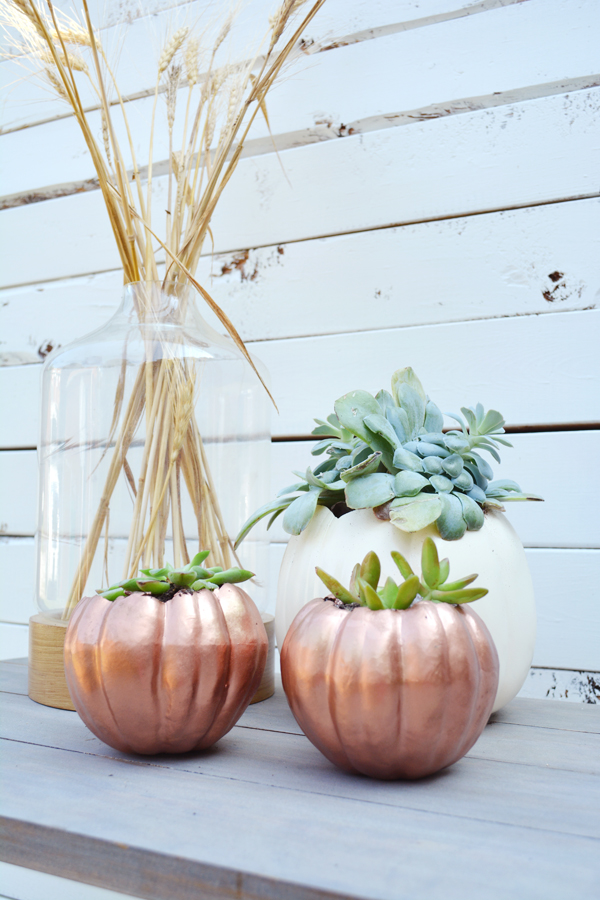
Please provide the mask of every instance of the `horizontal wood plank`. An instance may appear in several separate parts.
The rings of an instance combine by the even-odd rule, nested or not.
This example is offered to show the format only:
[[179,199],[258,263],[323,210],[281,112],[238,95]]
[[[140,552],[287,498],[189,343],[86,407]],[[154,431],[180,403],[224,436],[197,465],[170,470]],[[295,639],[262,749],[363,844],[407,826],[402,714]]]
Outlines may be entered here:
[[[374,116],[387,117],[395,113],[415,111],[445,102],[448,106],[460,98],[466,109],[471,101],[474,109],[494,104],[494,96],[510,90],[513,103],[526,88],[528,100],[537,93],[531,87],[557,82],[554,94],[569,90],[564,81],[598,72],[594,36],[600,24],[599,8],[592,0],[580,1],[577,18],[573,17],[572,0],[531,0],[463,19],[454,19],[415,31],[401,32],[345,46],[342,40],[336,50],[300,59],[267,101],[272,135],[298,134],[297,140],[312,141],[311,129],[321,128],[324,137],[343,128],[361,131],[361,122]],[[76,121],[71,117],[38,126],[32,134],[30,127],[1,136],[4,175],[0,175],[0,197],[24,191],[32,199],[35,189],[87,180],[96,174]],[[134,126],[137,163],[142,167],[148,162],[149,134],[153,96],[129,102],[127,113]],[[143,83],[137,60],[149,58],[140,45],[131,47],[128,35],[122,56],[136,72],[133,81],[126,74],[124,94],[154,89],[155,66],[149,70]],[[39,117],[45,105],[24,103],[21,95],[32,89],[30,79],[11,95],[3,118],[10,128],[14,116],[22,117],[24,109]],[[168,160],[168,133],[166,105],[161,97],[155,129],[154,160]],[[179,116],[175,119],[174,146],[181,145],[184,110],[188,92],[187,86],[179,91]],[[115,111],[115,127],[129,167],[132,163],[119,111]],[[264,118],[258,118],[250,131],[249,141],[270,137]],[[548,54],[547,43],[556,34],[563,35],[560,54]],[[90,114],[93,133],[101,134],[100,112]],[[436,60],[434,65],[423,66],[424,59]],[[40,145],[46,147],[43,155],[37,151]],[[248,45],[248,36],[244,34],[244,50]]]
[[[270,372],[279,414],[273,413],[272,430],[275,435],[301,435],[311,432],[314,417],[324,418],[332,411],[335,400],[345,393],[359,387],[374,393],[389,385],[391,375],[397,368],[411,364],[442,411],[479,402],[501,411],[510,425],[597,422],[600,418],[597,382],[600,359],[598,352],[600,314],[593,310],[384,330],[250,343],[250,348],[265,363]],[[0,366],[0,395],[3,401],[0,422],[0,447],[5,449],[37,446],[40,365]],[[560,381],[548,378],[549,359],[554,371],[560,371]]]
[[[177,27],[199,25],[204,46],[211,47],[222,25],[223,17],[215,10],[213,0],[153,0],[144,3],[100,0],[89,4],[92,21],[100,27],[102,41],[124,97],[138,94],[148,88],[154,90],[158,57],[164,41]],[[328,0],[303,35],[303,56],[372,39],[386,34],[423,28],[449,20],[470,17],[519,2],[519,0],[481,0],[475,3],[466,3],[462,0],[428,0],[426,10],[411,0],[352,0]],[[3,110],[4,129],[23,128],[53,118],[65,118],[69,108],[34,80],[23,81],[23,68],[7,59],[0,62],[0,83],[6,86]],[[242,58],[262,40],[273,7],[270,0],[252,0],[237,11],[230,37],[217,59],[217,66],[233,58]],[[88,90],[84,79],[79,85],[85,104],[97,105],[97,98]],[[54,6],[73,16],[73,3],[69,0],[58,1]]]
[[[590,784],[588,778],[568,777],[576,773],[583,775],[594,774],[599,766],[593,750],[600,747],[600,735],[590,731],[577,733],[530,725],[526,727],[497,721],[487,727],[462,764],[449,770],[451,784],[436,787],[435,791],[406,790],[405,785],[392,786],[365,779],[351,779],[336,770],[300,735],[289,729],[297,728],[280,687],[272,706],[278,706],[285,731],[255,725],[252,716],[243,716],[238,725],[218,746],[240,757],[236,765],[237,777],[242,781],[289,788],[290,778],[295,779],[295,790],[310,790],[330,795],[452,814],[450,799],[469,776],[471,785],[461,803],[461,815],[469,817],[483,809],[473,782],[481,779],[493,767],[500,779],[504,763],[516,764],[511,770],[522,793],[529,778],[533,781],[521,803],[515,804],[512,797],[502,800],[503,788],[488,797],[487,820],[569,833],[600,837],[600,824],[595,813],[600,794],[600,785],[581,803],[581,786]],[[3,717],[0,734],[2,738],[106,758],[131,760],[132,756],[114,750],[92,735],[77,716],[65,711],[48,714],[21,694],[2,697]],[[222,777],[224,764],[223,753],[211,755],[164,756],[141,761],[187,774]],[[575,803],[556,803],[549,769],[561,769],[564,795],[570,790]],[[541,822],[539,793],[546,793],[546,801],[563,812],[560,818],[553,818],[551,824]],[[471,760],[493,759],[494,766],[471,765]],[[574,741],[581,741],[579,759],[573,759],[572,749]],[[599,707],[586,717],[595,725],[600,719]],[[534,768],[535,772],[519,772],[519,767]],[[541,706],[540,701],[528,701],[533,705]]]
[[[600,88],[414,124],[287,151],[281,155],[288,179],[282,175],[278,158],[273,154],[241,161],[213,219],[216,252],[222,252],[408,223],[594,195],[598,193],[593,175],[598,146],[596,119],[600,102]],[[118,268],[118,257],[100,194],[96,191],[2,211],[5,259],[0,286],[19,285]],[[156,178],[154,209],[164,209],[166,178]],[[22,252],[24,234],[37,250],[24,267]],[[549,146],[544,136],[550,132],[554,138]]]
[[[574,467],[570,473],[568,492],[557,475],[557,461],[567,459],[576,445],[579,457],[590,460],[600,458],[600,431],[566,432],[510,435],[513,448],[503,448],[501,465],[492,462],[495,478],[512,478],[525,490],[544,498],[544,505],[533,503],[507,503],[508,516],[526,547],[541,547],[600,548],[600,525],[595,511],[600,505],[600,489],[590,481],[587,467]],[[37,509],[37,451],[0,451],[0,535],[29,536],[35,534]],[[305,471],[307,466],[314,466],[322,459],[311,455],[312,441],[276,442],[272,447],[271,478],[271,496],[275,497],[279,490],[294,480],[293,471]],[[278,520],[269,532],[272,541],[286,541],[288,537]]]
[[0,882],[6,894],[0,894],[0,900],[35,900],[42,897],[46,900],[130,900],[131,895],[109,891],[103,888],[68,879],[23,867],[0,862]]
[[[257,342],[250,345],[270,370],[280,414],[273,422],[273,433],[286,435],[303,434],[310,430],[314,416],[323,418],[332,411],[334,401],[349,390],[360,388],[374,392],[389,385],[391,373],[400,366],[413,365],[427,390],[442,410],[452,410],[462,403],[484,402],[485,406],[499,409],[511,425],[559,422],[596,422],[600,417],[597,383],[600,360],[597,351],[600,316],[596,310],[543,316],[530,316],[329,336],[283,341]],[[561,373],[560,381],[548,377],[549,359],[553,370]]]
[[[543,728],[495,724],[487,728],[484,740],[506,752],[512,731],[527,732],[525,754],[537,752],[539,766],[468,757],[439,776],[415,783],[383,783],[349,777],[333,768],[303,737],[243,728],[234,729],[211,754],[145,761],[97,755],[88,741],[89,753],[59,749],[67,728],[79,722],[73,714],[30,706],[50,747],[12,740],[2,742],[6,779],[4,859],[23,864],[28,847],[36,846],[35,866],[88,881],[91,873],[103,874],[95,883],[152,898],[189,898],[200,891],[207,897],[224,897],[235,887],[239,896],[307,900],[329,891],[334,895],[401,900],[426,893],[430,898],[467,896],[470,890],[495,900],[510,894],[533,900],[543,887],[545,897],[591,894],[600,870],[592,841],[597,833],[597,778],[567,769],[574,759],[592,763],[594,735],[559,733]],[[359,820],[363,837],[358,851],[341,840],[349,822]],[[4,694],[5,706],[14,709],[28,700]],[[549,771],[544,762],[556,762],[561,752],[567,768]],[[10,733],[26,724],[17,716]],[[80,804],[83,784],[88,803]],[[393,852],[400,841],[406,853]],[[435,850],[435,870],[429,865]]]
[[[591,199],[332,237],[202,258],[197,276],[231,318],[244,340],[255,341],[476,319],[591,308],[597,304],[600,276],[595,263],[597,235],[600,230],[600,199]],[[0,291],[0,365],[39,362],[41,355],[103,325],[115,311],[122,294],[122,272],[118,271]]]
[[[600,622],[597,615],[597,598],[588,588],[600,580],[600,550],[572,550],[527,548],[526,553],[534,583],[537,605],[538,625],[533,665],[538,667],[595,672],[600,671]],[[38,610],[35,604],[35,551],[33,538],[0,538],[0,566],[3,571],[16,571],[20,572],[18,593],[4,594],[0,597],[0,622],[10,623],[5,634],[3,659],[27,654],[26,639],[20,630]],[[272,543],[269,555],[269,570],[266,577],[266,610],[274,614],[279,570],[286,544]]]

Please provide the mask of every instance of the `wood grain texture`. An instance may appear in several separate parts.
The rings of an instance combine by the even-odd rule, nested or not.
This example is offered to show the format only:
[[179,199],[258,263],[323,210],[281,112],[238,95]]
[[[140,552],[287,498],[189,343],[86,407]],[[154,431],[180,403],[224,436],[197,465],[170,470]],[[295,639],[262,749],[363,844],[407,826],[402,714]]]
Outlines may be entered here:
[[[316,129],[323,139],[352,128],[356,132],[365,130],[361,122],[380,116],[382,126],[400,124],[398,114],[412,111],[414,122],[434,104],[452,105],[460,98],[463,110],[494,105],[494,97],[510,90],[513,103],[523,88],[531,100],[532,87],[556,82],[553,94],[570,90],[563,81],[598,71],[594,35],[600,24],[600,14],[594,0],[580,0],[575,16],[572,0],[530,0],[525,4],[513,4],[465,20],[450,20],[431,27],[348,44],[343,23],[332,41],[337,49],[300,58],[294,66],[293,77],[287,77],[268,99],[269,120],[273,136],[293,135],[296,144],[312,142]],[[4,175],[0,177],[0,197],[24,191],[31,200],[36,188],[84,181],[96,175],[75,120],[71,117],[38,126],[34,133],[25,128],[2,136]],[[153,90],[156,72],[136,30],[127,36],[122,54],[124,60],[145,60],[150,70],[143,73],[137,63],[134,78],[126,72],[124,95]],[[128,103],[128,116],[136,123],[135,150],[139,166],[147,165],[152,100],[150,96]],[[168,131],[164,101],[158,107],[153,156],[156,161],[168,159]],[[30,80],[10,96],[11,105],[3,115],[8,126],[28,108],[33,114],[38,105],[25,104],[21,95],[32,88]],[[259,117],[250,132],[249,141],[271,137],[265,121]],[[115,111],[115,123],[128,167],[131,161],[120,113]],[[560,54],[548,53],[548,44],[557,33],[562,35]],[[90,115],[93,131],[101,134],[100,112]],[[180,145],[182,121],[175,120],[175,146]],[[179,105],[186,104],[188,88],[179,90]],[[42,143],[48,152],[35,152]],[[272,153],[270,139],[264,145]],[[436,62],[424,65],[425,58]]]
[[[1,701],[10,718],[3,717],[3,761],[8,774],[2,855],[7,861],[32,865],[47,871],[150,898],[227,897],[235,885],[239,897],[292,898],[334,897],[403,898],[418,896],[459,898],[471,892],[494,899],[510,893],[524,898],[577,896],[592,895],[598,875],[598,778],[569,769],[575,755],[584,766],[598,758],[593,735],[536,726],[495,723],[488,727],[472,755],[439,775],[416,783],[380,783],[351,777],[333,768],[302,736],[245,725],[244,720],[210,753],[143,761],[104,750],[72,713],[36,707],[21,696],[4,694]],[[349,821],[361,821],[361,845],[341,841]],[[555,703],[529,701],[532,712],[553,721]],[[589,707],[577,710],[595,722],[599,712]],[[538,753],[532,766],[519,757],[521,740],[524,758]],[[477,753],[497,753],[497,758],[479,759]],[[79,798],[84,784],[87,801],[83,809]],[[392,853],[400,839],[406,853]],[[261,706],[282,704],[276,697]],[[435,871],[429,864],[434,851]]]
[[[600,226],[600,200],[592,199],[371,231],[202,258],[197,276],[232,319],[244,339],[252,341],[416,325],[590,308],[596,306],[600,280],[596,259]],[[116,309],[122,294],[122,272],[117,271],[0,291],[0,364],[36,363],[52,347],[63,345],[104,324]],[[203,313],[213,325],[210,314],[199,300]]]
[[[598,150],[597,128],[600,88],[418,123],[409,128],[394,128],[286,151],[281,155],[288,178],[284,178],[275,153],[241,161],[217,209],[212,223],[216,253],[388,226],[594,195],[599,192],[592,175]],[[6,258],[0,286],[18,285],[117,268],[117,254],[100,193],[91,192],[2,211]],[[20,252],[23,233],[39,247],[24,273]],[[167,180],[163,177],[153,181],[156,209],[163,208]],[[542,136],[550,132],[554,135],[550,148]],[[48,235],[60,235],[60,241],[47,241]]]

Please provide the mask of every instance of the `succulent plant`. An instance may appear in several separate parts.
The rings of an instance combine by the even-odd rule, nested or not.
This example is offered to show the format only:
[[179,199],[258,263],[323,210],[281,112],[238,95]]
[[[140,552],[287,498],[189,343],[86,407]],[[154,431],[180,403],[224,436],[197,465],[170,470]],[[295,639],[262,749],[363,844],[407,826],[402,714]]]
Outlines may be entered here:
[[300,480],[280,491],[276,499],[257,510],[242,528],[236,540],[236,547],[259,519],[270,516],[268,527],[283,513],[283,529],[291,535],[298,535],[307,527],[318,505],[328,506],[337,515],[353,509],[372,508],[380,518],[388,519],[403,532],[416,532],[435,521],[442,539],[453,540],[461,538],[466,530],[479,530],[484,522],[484,509],[493,507],[502,510],[505,501],[540,500],[536,495],[523,493],[514,480],[494,480],[491,465],[480,455],[484,450],[500,463],[498,445],[513,446],[503,437],[505,420],[496,410],[485,411],[480,403],[473,408],[461,408],[462,415],[448,414],[461,428],[443,432],[443,414],[426,394],[416,374],[409,367],[394,372],[390,392],[382,390],[375,396],[363,390],[352,391],[335,402],[333,414],[325,421],[316,419],[317,426],[311,434],[321,438],[312,449],[313,456],[326,454],[327,458],[313,469],[295,473]]
[[449,583],[449,559],[439,560],[437,549],[433,540],[429,537],[423,542],[421,562],[421,579],[416,575],[403,555],[393,550],[391,555],[404,580],[399,586],[389,576],[382,588],[378,587],[381,571],[380,561],[376,553],[372,551],[367,554],[361,564],[356,564],[352,572],[349,588],[345,588],[333,577],[317,567],[316,572],[336,600],[343,604],[356,604],[374,609],[407,609],[418,596],[423,600],[460,604],[472,602],[486,595],[489,591],[484,588],[467,588],[478,576],[473,574]]
[[163,568],[145,569],[140,570],[140,576],[116,583],[104,591],[99,590],[98,594],[108,600],[113,601],[118,597],[134,592],[149,593],[164,602],[170,599],[180,590],[199,591],[203,589],[214,590],[225,583],[232,584],[248,581],[255,573],[237,568],[223,569],[218,566],[205,568],[201,565],[209,555],[210,551],[200,551],[185,567],[175,569],[169,562]]

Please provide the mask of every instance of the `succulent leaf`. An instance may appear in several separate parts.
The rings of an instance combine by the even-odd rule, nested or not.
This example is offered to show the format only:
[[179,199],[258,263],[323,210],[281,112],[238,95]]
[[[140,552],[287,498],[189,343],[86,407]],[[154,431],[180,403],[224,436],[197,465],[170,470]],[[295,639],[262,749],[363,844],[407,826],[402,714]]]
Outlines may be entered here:
[[380,414],[380,406],[372,395],[365,391],[357,390],[348,393],[334,403],[334,407],[337,416],[343,426],[363,440],[368,443],[372,434],[363,423],[366,416]]
[[440,577],[438,587],[439,587],[446,582],[449,574],[449,558],[444,558],[439,562],[440,570]]
[[359,583],[361,590],[361,599],[364,598],[365,603],[369,609],[374,610],[383,609],[384,607],[381,599],[375,589],[369,584],[361,579],[359,579]]
[[468,530],[475,531],[480,530],[484,523],[484,515],[480,506],[468,495],[459,493],[455,495],[458,499],[462,507],[462,516],[466,524]]
[[452,591],[463,590],[479,576],[476,574],[472,574],[450,583],[442,584],[437,584],[437,589],[441,591],[452,592]]
[[488,594],[488,589],[478,588],[476,589],[468,589],[460,591],[445,592],[436,590],[431,593],[434,600],[456,604],[469,603],[479,599]]
[[443,462],[441,458],[437,456],[426,456],[422,462],[423,470],[431,475],[441,474],[443,470]]
[[354,509],[371,508],[384,504],[395,496],[394,481],[394,476],[386,473],[374,473],[355,478],[346,485],[346,501],[349,507]]
[[350,467],[342,470],[340,476],[343,482],[349,482],[358,476],[371,474],[376,472],[379,466],[382,455],[380,451],[376,451],[360,463],[354,466],[350,465]]
[[395,468],[410,470],[419,473],[423,471],[424,463],[418,455],[400,447],[395,451],[393,459],[393,464]]
[[455,432],[449,432],[446,436],[445,445],[453,453],[462,453],[470,450],[470,442],[467,438]]
[[347,590],[333,577],[318,567],[316,567],[315,572],[331,593],[335,597],[345,603],[351,603],[360,602],[358,596],[355,596]]
[[413,498],[398,498],[392,502],[390,509],[390,519],[394,525],[404,532],[412,533],[420,530],[438,519],[442,512],[442,505],[440,495],[434,495],[422,493]]
[[426,402],[424,398],[408,384],[404,383],[400,383],[397,387],[397,395],[398,405],[405,411],[408,418],[409,430],[409,437],[413,438],[418,435],[423,424],[425,416],[425,406]]
[[254,577],[254,573],[250,572],[250,571],[237,568],[231,568],[231,569],[215,573],[208,580],[213,584],[217,585],[239,583],[246,581]]
[[478,503],[484,503],[486,499],[485,491],[476,485],[470,489],[467,495],[473,500]]
[[405,367],[394,372],[391,380],[392,388],[392,392],[396,400],[397,405],[402,405],[398,398],[400,385],[409,385],[420,398],[425,405],[427,398],[421,382],[411,367]]
[[420,590],[421,586],[418,576],[412,575],[398,588],[395,599],[393,604],[393,608],[398,609],[405,609],[409,607],[415,599]]
[[165,593],[171,589],[171,583],[160,581],[155,581],[149,578],[147,579],[139,579],[137,583],[138,587],[138,590],[144,593],[150,593],[159,596]]
[[454,485],[450,479],[443,475],[434,475],[429,478],[429,482],[434,488],[437,493],[443,493],[452,492]]
[[429,482],[427,478],[416,471],[405,470],[398,473],[394,479],[394,489],[396,497],[414,497],[421,492],[424,487],[428,486]]
[[392,426],[384,416],[380,414],[369,415],[364,418],[364,423],[371,432],[376,435],[380,435],[389,445],[393,449],[399,448],[400,442]]
[[392,426],[400,442],[403,444],[409,440],[409,431],[410,430],[408,417],[405,411],[398,407],[386,408],[386,418]]
[[451,455],[450,451],[445,448],[433,443],[423,440],[421,440],[417,445],[417,451],[421,457],[428,457],[433,456],[435,457],[446,458]]
[[396,405],[394,400],[390,393],[386,390],[382,389],[375,395],[375,399],[376,399],[381,409],[384,413],[388,409],[395,409]]
[[391,577],[388,577],[383,588],[378,591],[381,600],[385,608],[393,608],[397,598],[398,591],[398,587]]
[[381,568],[379,559],[376,553],[371,550],[365,557],[361,563],[359,575],[362,580],[376,590],[379,580],[381,572]]
[[449,477],[454,478],[458,477],[463,470],[464,465],[462,457],[458,454],[454,453],[444,459],[442,464],[445,471]]
[[125,595],[124,589],[120,588],[116,588],[114,589],[99,593],[101,594],[99,595],[112,602],[119,597]]
[[428,536],[423,543],[421,562],[423,579],[427,586],[431,588],[436,588],[440,582],[440,569],[438,553],[434,541]]
[[404,556],[397,551],[391,551],[391,555],[394,562],[398,568],[405,581],[415,574],[414,573],[410,565]]
[[283,519],[284,528],[288,534],[298,535],[307,527],[313,516],[317,506],[320,490],[317,488],[311,488],[308,492],[294,499],[285,511]]
[[458,540],[465,534],[467,527],[462,515],[462,506],[456,495],[447,493],[438,495],[442,503],[442,511],[437,521],[438,530],[442,538],[446,540]]
[[424,426],[427,433],[436,432],[441,432],[443,425],[443,415],[437,406],[433,401],[429,400],[426,405]]
[[458,476],[452,479],[454,486],[458,488],[462,491],[466,492],[470,491],[474,484],[474,480],[473,477],[468,470],[464,469]]
[[190,563],[190,567],[199,566],[206,560],[206,558],[210,555],[210,551],[202,551],[196,554],[195,554]]

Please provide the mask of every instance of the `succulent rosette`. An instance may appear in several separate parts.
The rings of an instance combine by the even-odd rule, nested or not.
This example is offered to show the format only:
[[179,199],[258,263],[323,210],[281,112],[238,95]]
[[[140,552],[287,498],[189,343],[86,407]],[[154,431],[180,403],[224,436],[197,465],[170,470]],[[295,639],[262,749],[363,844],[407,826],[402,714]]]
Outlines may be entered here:
[[372,508],[380,518],[388,519],[401,531],[413,533],[433,523],[444,540],[459,540],[467,530],[478,531],[484,524],[484,509],[503,509],[504,502],[542,499],[524,492],[517,483],[508,479],[493,480],[493,471],[483,452],[500,462],[499,445],[512,446],[504,437],[505,420],[497,410],[486,411],[479,402],[474,408],[461,407],[461,414],[447,414],[461,427],[443,432],[443,413],[426,394],[420,381],[411,367],[394,372],[390,392],[381,389],[375,396],[363,390],[352,391],[336,401],[333,412],[325,421],[317,419],[313,435],[320,438],[312,450],[312,455],[327,457],[313,469],[295,473],[300,480],[280,491],[276,499],[257,510],[241,529],[236,546],[260,519],[270,516],[268,527],[283,513],[283,530],[297,536],[307,527],[319,505],[329,507],[337,516],[353,509]]

